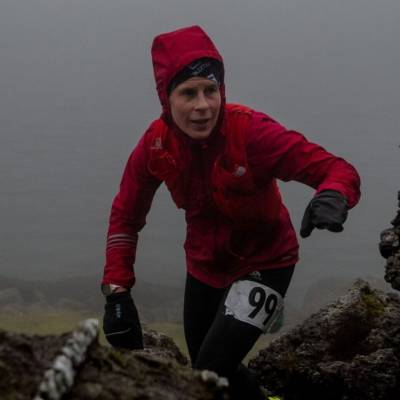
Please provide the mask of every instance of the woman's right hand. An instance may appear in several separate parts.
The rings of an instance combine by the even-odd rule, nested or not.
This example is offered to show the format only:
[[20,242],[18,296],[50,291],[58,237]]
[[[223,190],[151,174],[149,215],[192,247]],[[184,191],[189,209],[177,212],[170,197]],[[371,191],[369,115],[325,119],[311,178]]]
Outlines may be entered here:
[[143,349],[143,336],[138,313],[129,290],[110,294],[106,298],[105,311],[103,321],[103,329],[107,340],[113,347],[129,349]]

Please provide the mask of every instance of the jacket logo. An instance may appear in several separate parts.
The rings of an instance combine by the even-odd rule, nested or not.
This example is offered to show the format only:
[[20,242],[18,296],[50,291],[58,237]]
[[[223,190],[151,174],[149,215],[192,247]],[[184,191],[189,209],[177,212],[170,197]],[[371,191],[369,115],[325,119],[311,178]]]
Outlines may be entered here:
[[233,173],[233,174],[235,177],[239,177],[243,176],[246,172],[246,168],[243,166],[236,166],[236,168],[234,172]]
[[260,272],[258,271],[254,271],[250,273],[249,272],[249,277],[255,280],[260,281],[262,280],[262,277]]
[[164,147],[162,145],[162,141],[161,137],[156,137],[152,146],[151,147],[152,150],[160,150]]

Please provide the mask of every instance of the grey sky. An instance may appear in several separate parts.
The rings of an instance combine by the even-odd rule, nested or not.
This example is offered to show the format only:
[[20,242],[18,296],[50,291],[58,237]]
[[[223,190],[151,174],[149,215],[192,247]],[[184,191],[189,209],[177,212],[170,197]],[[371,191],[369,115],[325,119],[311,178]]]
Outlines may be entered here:
[[[293,284],[302,287],[323,276],[383,276],[383,262],[377,252],[378,233],[387,226],[395,211],[397,191],[400,187],[399,113],[400,99],[400,2],[396,0],[338,0],[334,2],[325,0],[180,1],[176,0],[0,0],[0,273],[32,279],[97,273],[101,275],[105,234],[110,205],[128,155],[150,121],[158,116],[160,109],[153,80],[150,53],[151,40],[158,33],[197,23],[211,35],[225,59],[228,100],[244,103],[272,115],[282,123],[305,134],[309,138],[353,163],[361,173],[363,196],[360,205],[351,213],[342,235],[316,231],[308,240],[301,240],[301,261]],[[185,229],[182,213],[177,212],[164,188],[158,194],[141,238],[136,269],[140,278],[173,284],[184,279],[184,261],[182,245]],[[297,231],[305,207],[312,194],[310,189],[295,183],[281,185]]]

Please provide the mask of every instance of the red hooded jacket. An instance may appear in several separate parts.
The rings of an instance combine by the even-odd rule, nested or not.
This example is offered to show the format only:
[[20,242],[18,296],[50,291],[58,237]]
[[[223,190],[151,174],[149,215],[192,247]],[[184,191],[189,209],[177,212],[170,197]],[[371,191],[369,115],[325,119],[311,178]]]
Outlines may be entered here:
[[113,202],[107,241],[106,263],[103,281],[131,288],[135,281],[133,269],[138,233],[143,228],[155,191],[164,180],[177,206],[185,210],[187,229],[185,247],[188,271],[199,280],[214,287],[226,287],[239,277],[255,270],[286,267],[298,262],[298,242],[286,208],[281,200],[275,179],[300,181],[320,191],[335,190],[343,194],[351,208],[358,202],[360,181],[357,172],[349,163],[329,153],[319,146],[309,142],[300,134],[285,128],[266,114],[241,106],[225,105],[224,84],[220,87],[222,102],[218,123],[209,138],[199,141],[191,139],[177,128],[171,118],[168,101],[167,88],[174,76],[188,64],[199,58],[208,57],[223,61],[210,39],[199,27],[194,26],[155,37],[152,52],[157,89],[163,109],[162,117],[151,124],[130,156],[124,172],[119,191]]

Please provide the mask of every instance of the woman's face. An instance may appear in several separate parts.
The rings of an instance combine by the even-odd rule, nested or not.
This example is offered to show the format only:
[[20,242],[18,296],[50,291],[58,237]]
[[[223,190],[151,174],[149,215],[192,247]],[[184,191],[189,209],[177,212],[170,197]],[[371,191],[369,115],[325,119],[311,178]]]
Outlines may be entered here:
[[221,97],[218,84],[208,79],[201,77],[193,77],[176,86],[170,94],[169,99],[172,117],[175,123],[185,134],[194,139],[205,139],[210,135],[217,122],[221,104]]

